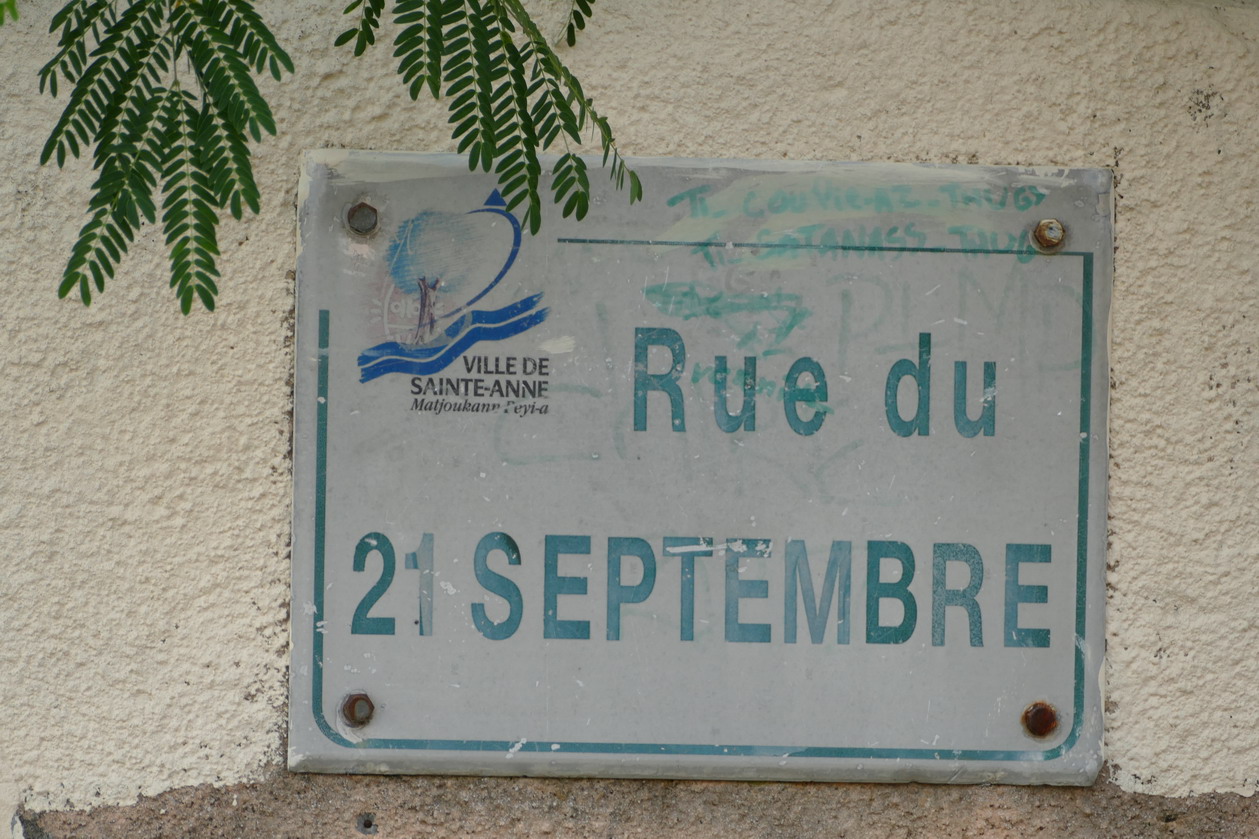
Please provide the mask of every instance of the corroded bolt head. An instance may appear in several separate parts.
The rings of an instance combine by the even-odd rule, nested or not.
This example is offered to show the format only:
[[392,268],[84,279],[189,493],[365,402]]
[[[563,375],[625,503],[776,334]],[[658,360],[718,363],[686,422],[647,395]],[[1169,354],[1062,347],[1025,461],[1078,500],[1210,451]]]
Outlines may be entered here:
[[1047,702],[1038,701],[1030,704],[1024,711],[1021,718],[1022,725],[1029,735],[1038,738],[1047,738],[1056,731],[1059,721],[1056,709]]
[[353,231],[361,235],[368,235],[376,229],[378,221],[378,214],[376,208],[364,202],[360,202],[351,207],[347,213],[346,222],[348,227]]
[[1033,230],[1033,237],[1037,245],[1044,250],[1052,250],[1061,246],[1065,240],[1066,231],[1061,222],[1056,219],[1041,219]]
[[355,693],[346,696],[341,705],[341,715],[348,726],[355,728],[365,726],[372,718],[374,714],[374,704],[368,695],[364,693]]

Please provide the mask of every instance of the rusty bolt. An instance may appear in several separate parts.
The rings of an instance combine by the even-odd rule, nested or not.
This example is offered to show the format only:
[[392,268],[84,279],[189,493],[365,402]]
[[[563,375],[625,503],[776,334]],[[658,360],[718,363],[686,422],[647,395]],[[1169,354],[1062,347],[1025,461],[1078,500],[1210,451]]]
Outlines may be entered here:
[[1059,721],[1057,711],[1051,704],[1041,701],[1030,703],[1024,711],[1021,718],[1022,725],[1029,735],[1038,738],[1047,738],[1056,731]]
[[1041,219],[1033,230],[1033,238],[1040,249],[1047,251],[1055,250],[1061,246],[1065,240],[1066,232],[1062,223],[1056,219]]
[[374,704],[368,695],[364,693],[355,693],[346,696],[341,705],[341,714],[346,724],[353,728],[360,728],[369,723],[374,713]]
[[347,226],[353,231],[361,235],[369,235],[376,229],[378,221],[378,214],[376,208],[364,202],[360,202],[351,207],[347,213],[346,220]]

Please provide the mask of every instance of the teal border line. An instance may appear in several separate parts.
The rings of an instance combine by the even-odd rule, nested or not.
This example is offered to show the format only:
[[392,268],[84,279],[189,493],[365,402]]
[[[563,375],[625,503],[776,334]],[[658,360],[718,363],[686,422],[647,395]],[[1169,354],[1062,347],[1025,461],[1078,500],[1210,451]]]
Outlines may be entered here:
[[314,610],[311,627],[313,642],[313,665],[311,710],[320,731],[336,744],[349,747],[357,745],[338,734],[326,721],[323,706],[323,642],[325,571],[327,462],[329,353],[330,339],[330,312],[322,308],[319,313],[317,394],[316,411],[316,455],[314,561]]
[[[1091,252],[1061,252],[1051,258],[1081,257],[1082,291],[1080,422],[1076,588],[1076,615],[1072,728],[1062,743],[1047,750],[917,749],[856,747],[819,747],[638,743],[440,739],[365,739],[355,742],[345,739],[326,721],[323,703],[323,640],[325,569],[330,311],[319,309],[314,558],[314,596],[311,710],[319,730],[335,744],[356,750],[373,749],[475,752],[503,752],[511,750],[528,753],[567,754],[714,756],[753,756],[801,758],[1008,761],[1040,762],[1058,759],[1075,746],[1083,726],[1085,682],[1084,643],[1086,632],[1089,482],[1090,478],[1094,257]],[[976,255],[1021,256],[1025,251],[978,249],[925,248],[692,241],[557,238],[559,244],[831,250]]]

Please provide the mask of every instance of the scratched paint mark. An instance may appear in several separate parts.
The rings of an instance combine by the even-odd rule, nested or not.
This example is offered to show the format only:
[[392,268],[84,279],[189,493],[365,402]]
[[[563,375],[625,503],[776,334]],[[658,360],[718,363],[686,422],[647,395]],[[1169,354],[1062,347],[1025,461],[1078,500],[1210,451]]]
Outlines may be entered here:
[[576,339],[572,336],[560,336],[543,341],[539,344],[538,348],[540,352],[550,354],[564,354],[573,352],[576,348]]

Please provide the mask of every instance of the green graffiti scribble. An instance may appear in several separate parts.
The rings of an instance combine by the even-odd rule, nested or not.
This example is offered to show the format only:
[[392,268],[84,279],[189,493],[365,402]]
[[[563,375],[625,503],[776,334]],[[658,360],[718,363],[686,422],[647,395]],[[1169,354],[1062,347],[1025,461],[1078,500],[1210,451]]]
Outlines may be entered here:
[[803,306],[801,296],[781,291],[758,293],[731,293],[692,282],[688,283],[665,283],[649,286],[644,289],[645,298],[662,314],[686,320],[705,317],[722,321],[742,335],[740,347],[753,343],[761,331],[762,325],[758,320],[749,331],[744,327],[735,327],[730,319],[743,315],[771,315],[775,323],[764,326],[770,337],[769,345],[774,348],[784,341],[811,315],[811,311]]

